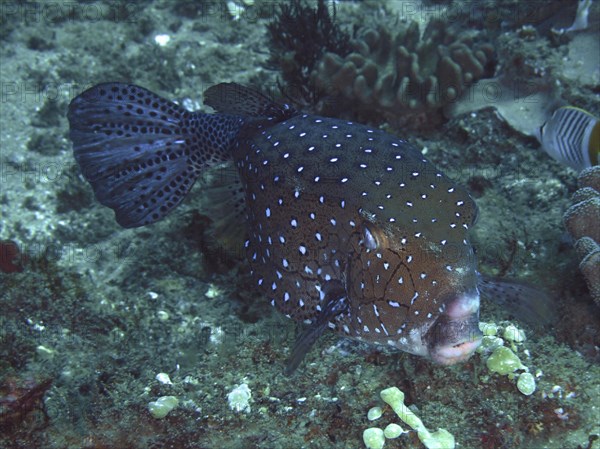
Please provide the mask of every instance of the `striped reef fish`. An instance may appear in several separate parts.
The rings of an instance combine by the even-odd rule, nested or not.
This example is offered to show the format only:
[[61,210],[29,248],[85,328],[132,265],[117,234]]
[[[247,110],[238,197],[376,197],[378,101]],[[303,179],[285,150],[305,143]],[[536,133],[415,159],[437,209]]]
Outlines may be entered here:
[[537,137],[545,151],[556,160],[578,171],[600,164],[600,119],[587,111],[573,106],[564,106],[557,109],[550,118],[539,130]]
[[214,114],[191,112],[139,86],[106,82],[84,92],[70,103],[68,116],[75,157],[99,202],[115,210],[117,223],[128,228],[147,225],[162,219],[182,201],[198,177],[209,168],[232,160],[236,170],[237,190],[244,195],[247,232],[245,248],[256,285],[279,311],[292,319],[310,323],[294,345],[286,372],[292,373],[316,339],[328,328],[355,339],[389,346],[450,365],[467,359],[479,345],[482,337],[478,327],[481,284],[468,234],[477,217],[477,207],[465,189],[455,184],[405,141],[377,129],[352,122],[300,113],[288,105],[279,105],[256,91],[231,83],[219,84],[205,91],[205,102],[218,112]]

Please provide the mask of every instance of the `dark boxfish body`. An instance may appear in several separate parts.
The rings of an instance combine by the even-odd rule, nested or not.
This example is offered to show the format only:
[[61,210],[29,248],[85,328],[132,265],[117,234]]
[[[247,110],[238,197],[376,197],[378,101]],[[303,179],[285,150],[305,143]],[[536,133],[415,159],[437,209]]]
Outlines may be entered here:
[[257,284],[278,310],[295,320],[312,322],[295,347],[288,371],[295,369],[308,347],[328,327],[362,341],[384,344],[449,365],[469,357],[481,341],[478,327],[479,295],[475,260],[467,235],[477,216],[476,206],[466,191],[449,180],[408,143],[384,132],[360,124],[299,113],[288,106],[275,104],[256,92],[234,84],[221,84],[206,91],[204,101],[218,111],[217,115],[189,112],[141,87],[110,82],[93,87],[73,100],[68,111],[75,156],[99,201],[115,210],[118,223],[126,227],[143,226],[161,219],[180,203],[203,170],[233,159],[245,194],[247,221],[247,255]]

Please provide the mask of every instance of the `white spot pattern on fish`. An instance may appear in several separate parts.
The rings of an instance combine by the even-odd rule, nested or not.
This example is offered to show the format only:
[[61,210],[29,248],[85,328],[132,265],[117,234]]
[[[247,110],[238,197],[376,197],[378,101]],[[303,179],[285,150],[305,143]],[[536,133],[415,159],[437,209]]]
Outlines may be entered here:
[[[278,310],[297,321],[309,321],[370,342],[388,343],[390,336],[406,332],[423,337],[445,310],[439,307],[477,294],[475,263],[466,232],[476,219],[476,206],[466,191],[449,180],[408,143],[385,132],[351,122],[297,113],[286,105],[273,104],[261,95],[235,84],[221,84],[206,91],[207,102],[221,114],[190,113],[140,87],[110,83],[93,88],[71,103],[69,117],[76,158],[83,168],[102,170],[88,177],[100,201],[115,209],[120,224],[129,227],[140,226],[160,219],[178,205],[203,169],[233,158],[246,196],[248,241],[244,244],[256,283]],[[426,348],[412,340],[397,339],[396,347],[424,355],[436,345]],[[115,130],[129,136],[122,145],[110,137]],[[134,111],[139,115],[149,132],[141,133]],[[99,101],[86,103],[86,94]],[[123,181],[134,187],[123,189]],[[108,152],[115,145],[120,151]]]

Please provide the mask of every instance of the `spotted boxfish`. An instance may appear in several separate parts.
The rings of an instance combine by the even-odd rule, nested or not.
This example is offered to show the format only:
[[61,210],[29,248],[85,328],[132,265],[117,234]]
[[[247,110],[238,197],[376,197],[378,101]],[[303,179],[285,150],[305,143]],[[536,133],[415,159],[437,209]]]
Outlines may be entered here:
[[481,282],[476,270],[476,259],[467,235],[477,218],[477,206],[466,190],[449,179],[409,143],[379,129],[347,121],[302,113],[289,105],[277,103],[254,90],[232,83],[218,84],[205,91],[204,100],[216,113],[191,112],[141,87],[122,83],[104,83],[88,89],[70,103],[68,116],[75,157],[99,202],[113,209],[118,223],[125,228],[144,226],[162,219],[179,205],[202,172],[226,162],[234,164],[239,191],[243,194],[247,237],[244,246],[256,286],[280,312],[297,321],[308,323],[291,352],[286,372],[293,372],[313,343],[328,327],[352,339],[386,345],[448,365],[466,360],[480,344],[479,314]]

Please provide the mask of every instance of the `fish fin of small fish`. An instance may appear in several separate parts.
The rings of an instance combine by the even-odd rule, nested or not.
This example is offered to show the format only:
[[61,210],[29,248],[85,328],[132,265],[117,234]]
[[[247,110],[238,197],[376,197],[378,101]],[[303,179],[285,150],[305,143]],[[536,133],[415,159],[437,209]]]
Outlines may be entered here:
[[513,280],[509,280],[486,276],[479,274],[478,285],[482,298],[500,305],[517,319],[521,320],[533,327],[537,327],[549,325],[558,319],[557,310],[558,305],[555,299],[549,294],[544,291],[522,282]]
[[274,102],[261,93],[247,87],[234,83],[220,83],[207,89],[204,93],[204,103],[219,112],[229,114],[247,117],[257,117],[272,118],[278,121],[282,121],[296,114],[295,110],[287,104],[282,105]]
[[201,212],[212,220],[211,232],[215,239],[215,243],[228,254],[237,257],[245,256],[244,241],[246,236],[245,232],[240,232],[244,227],[246,211],[245,202],[245,192],[238,171],[232,163],[225,163],[211,169],[206,172],[202,179],[203,198],[201,204]]
[[330,298],[321,312],[317,317],[318,318],[299,334],[295,342],[291,355],[287,361],[284,371],[284,376],[291,376],[295,371],[318,339],[328,327],[328,323],[341,313],[344,313],[348,308],[348,304],[340,283],[340,285],[327,289],[326,298]]
[[194,183],[201,170],[208,165],[207,161],[224,160],[224,152],[212,140],[204,142],[193,128],[220,117],[189,112],[180,106],[138,86],[119,83],[103,83],[90,88],[74,99],[69,106],[70,137],[73,143],[74,155],[85,177],[91,185],[99,202],[115,211],[117,222],[122,226],[128,228],[146,225],[162,219],[181,202]]

